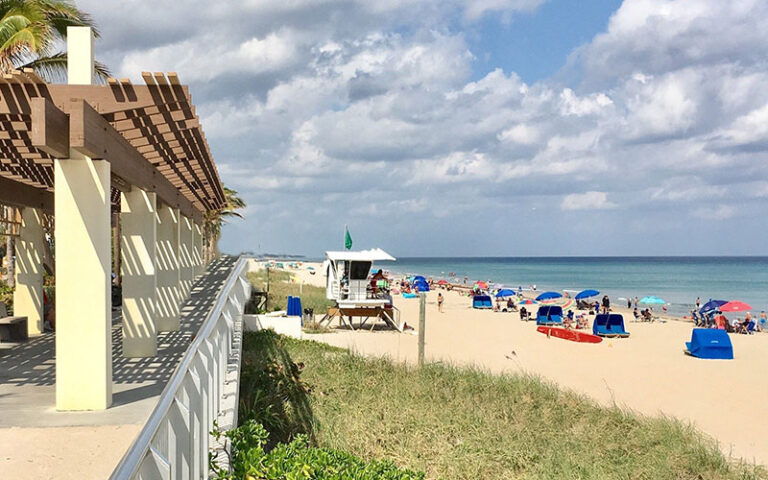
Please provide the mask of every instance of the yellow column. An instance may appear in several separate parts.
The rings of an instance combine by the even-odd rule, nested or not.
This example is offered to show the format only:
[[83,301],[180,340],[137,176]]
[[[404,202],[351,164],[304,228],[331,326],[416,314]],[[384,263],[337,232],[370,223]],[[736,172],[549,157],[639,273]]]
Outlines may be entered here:
[[179,211],[165,205],[161,205],[158,209],[156,255],[157,297],[156,309],[157,327],[158,331],[179,331],[179,304],[181,299],[179,261],[178,251],[179,247]]
[[33,208],[23,208],[21,213],[22,223],[20,230],[20,235],[16,243],[16,269],[15,273],[16,285],[14,293],[14,309],[15,315],[28,317],[27,327],[29,336],[43,333],[43,275],[44,235],[41,212]]
[[131,191],[121,193],[121,252],[123,356],[131,358],[155,356],[157,352],[157,333],[155,307],[157,294],[155,265],[156,243],[156,195],[134,187]]
[[[56,286],[56,332],[55,336],[56,368],[56,406],[58,410],[94,410],[107,408],[112,404],[111,281],[110,178],[110,164],[104,160],[93,160],[74,150],[70,150],[70,159],[54,159],[54,175]],[[88,27],[68,27],[68,78],[70,84],[91,84],[93,76],[93,34]]]
[[110,164],[104,160],[93,160],[71,150],[69,159],[54,159],[55,200],[56,320],[55,346],[56,350],[56,405],[58,410],[91,410],[108,408],[112,402],[112,379],[111,308],[110,283],[111,277],[110,186]]
[[190,292],[194,277],[193,262],[193,222],[185,216],[181,215],[180,220],[180,279],[182,287],[182,298],[186,299]]

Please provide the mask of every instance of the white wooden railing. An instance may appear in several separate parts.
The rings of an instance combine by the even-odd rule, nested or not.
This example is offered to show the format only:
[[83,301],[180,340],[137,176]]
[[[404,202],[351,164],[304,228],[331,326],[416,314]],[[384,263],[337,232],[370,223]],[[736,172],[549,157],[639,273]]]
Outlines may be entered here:
[[244,310],[245,303],[250,295],[251,287],[245,276],[247,269],[247,258],[241,257],[236,263],[218,296],[214,305],[162,393],[146,424],[111,476],[111,480],[165,480],[208,479],[209,433],[222,410],[222,393],[225,389],[227,366],[231,359],[232,351],[236,325]]

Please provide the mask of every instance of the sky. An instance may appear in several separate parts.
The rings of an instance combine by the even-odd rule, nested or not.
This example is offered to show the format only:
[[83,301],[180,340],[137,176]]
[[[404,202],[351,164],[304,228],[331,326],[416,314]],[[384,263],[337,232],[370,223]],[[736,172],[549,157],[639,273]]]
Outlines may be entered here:
[[220,246],[224,252],[289,253],[320,257],[325,250],[342,248],[347,224],[356,248],[380,247],[397,256],[726,255],[768,255],[768,3],[763,0],[591,0],[587,3],[562,0],[191,0],[182,2],[81,0],[76,4],[93,16],[101,32],[95,54],[118,77],[141,83],[141,71],[175,71],[189,87],[223,182],[238,191],[248,204],[243,220],[233,220],[224,228]]

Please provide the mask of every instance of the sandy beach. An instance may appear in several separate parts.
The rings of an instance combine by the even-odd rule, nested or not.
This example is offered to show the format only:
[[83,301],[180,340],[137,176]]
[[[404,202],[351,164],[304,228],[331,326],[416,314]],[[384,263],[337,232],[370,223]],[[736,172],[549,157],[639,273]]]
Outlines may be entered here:
[[[752,462],[768,464],[768,444],[765,440],[768,424],[765,407],[768,396],[768,383],[763,380],[768,363],[768,334],[731,335],[736,358],[731,361],[702,360],[683,355],[684,343],[690,340],[692,323],[681,321],[645,323],[629,321],[632,315],[626,308],[613,308],[625,316],[629,339],[607,339],[599,344],[579,344],[545,336],[536,331],[535,322],[522,322],[518,314],[471,309],[471,299],[456,292],[441,290],[445,296],[444,313],[437,312],[436,291],[428,292],[427,299],[426,357],[431,362],[441,361],[459,365],[472,365],[497,373],[507,372],[537,375],[564,388],[586,395],[605,405],[614,404],[648,416],[667,415],[691,423],[716,439],[725,453]],[[415,363],[417,358],[417,337],[413,331],[402,334],[394,331],[364,329],[356,331],[343,330],[304,337],[355,351],[365,355],[386,356],[400,362]],[[290,269],[297,281],[324,287],[320,265],[304,263],[301,269]],[[410,326],[418,326],[418,299],[405,299],[396,295],[394,303]],[[318,273],[310,275],[307,265],[312,265]]]

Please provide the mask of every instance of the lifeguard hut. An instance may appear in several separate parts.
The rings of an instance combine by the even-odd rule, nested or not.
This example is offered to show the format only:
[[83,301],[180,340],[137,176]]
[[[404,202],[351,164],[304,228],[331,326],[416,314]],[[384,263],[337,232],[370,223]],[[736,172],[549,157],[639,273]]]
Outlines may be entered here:
[[321,322],[328,321],[338,318],[354,330],[351,317],[359,317],[363,319],[360,325],[364,325],[368,319],[377,317],[401,332],[403,328],[397,319],[396,310],[392,305],[392,299],[387,287],[382,288],[379,281],[370,275],[375,261],[395,261],[395,258],[383,250],[377,248],[363,251],[327,251],[323,269],[326,276],[326,298],[336,301],[336,307],[329,308],[328,312]]

